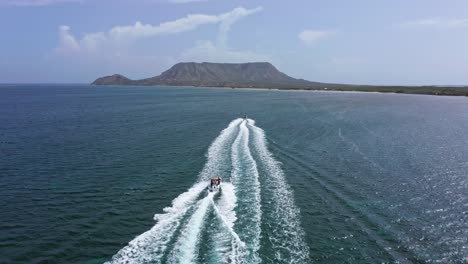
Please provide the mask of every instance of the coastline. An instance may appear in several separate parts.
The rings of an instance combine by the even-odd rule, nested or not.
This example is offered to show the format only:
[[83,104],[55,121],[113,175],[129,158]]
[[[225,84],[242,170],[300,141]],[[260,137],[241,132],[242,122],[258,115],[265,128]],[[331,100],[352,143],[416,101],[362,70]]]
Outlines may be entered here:
[[354,86],[324,87],[310,88],[288,87],[239,87],[217,86],[199,86],[177,85],[102,85],[98,85],[92,84],[89,86],[107,86],[130,87],[159,87],[204,88],[226,89],[247,90],[265,90],[288,91],[304,91],[327,92],[343,92],[360,93],[403,94],[423,95],[440,96],[461,96],[468,97],[468,86],[456,86],[452,87],[444,86],[373,86]]
[[[342,86],[334,88],[335,87],[327,87],[307,88],[303,88],[293,87],[289,88],[277,87],[272,88],[266,87],[239,87],[217,86],[200,86],[178,85],[100,85],[85,83],[23,83],[0,83],[0,88],[13,88],[17,86],[57,86],[64,85],[98,87],[98,86],[107,87],[125,87],[129,88],[134,87],[152,87],[189,88],[199,88],[220,89],[243,90],[290,91],[319,92],[368,93],[391,94],[421,95],[440,96],[468,97],[468,86],[406,86],[350,86],[346,87]],[[400,89],[396,90],[395,87],[401,87],[405,90]],[[363,89],[351,89],[357,87],[362,88]]]

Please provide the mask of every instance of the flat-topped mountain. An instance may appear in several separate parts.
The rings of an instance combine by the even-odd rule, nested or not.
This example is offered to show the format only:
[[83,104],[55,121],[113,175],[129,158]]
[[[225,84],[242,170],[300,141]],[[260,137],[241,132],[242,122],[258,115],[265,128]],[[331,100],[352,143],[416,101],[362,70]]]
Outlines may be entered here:
[[308,88],[321,85],[321,83],[307,81],[302,79],[297,79],[289,76],[281,72],[268,62],[241,63],[239,64],[231,63],[199,63],[190,62],[186,63],[178,63],[158,76],[140,80],[131,80],[119,74],[99,78],[92,83],[95,85],[145,85],[149,86],[158,85],[185,86],[202,86],[225,87],[254,87],[263,88],[267,87],[272,88]]
[[468,96],[468,86],[455,87],[453,86],[389,86],[337,84],[314,82],[291,77],[281,72],[271,64],[267,62],[239,63],[241,64],[229,63],[198,63],[189,62],[176,64],[169,69],[158,76],[139,80],[132,80],[122,75],[118,74],[102,77],[95,80],[92,85],[132,85],[155,86],[159,85],[164,86],[200,86],[211,87],[266,88],[289,89],[322,90],[349,91],[383,92],[398,93],[443,95],[457,95]]

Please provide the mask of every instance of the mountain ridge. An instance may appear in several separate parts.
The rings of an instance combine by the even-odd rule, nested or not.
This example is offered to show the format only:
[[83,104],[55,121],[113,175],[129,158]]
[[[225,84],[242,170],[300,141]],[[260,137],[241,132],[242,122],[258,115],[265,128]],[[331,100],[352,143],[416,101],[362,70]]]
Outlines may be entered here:
[[216,63],[204,62],[200,63],[190,62],[182,62],[174,65],[169,69],[156,76],[138,80],[132,80],[120,74],[111,75],[98,78],[91,84],[96,85],[131,85],[154,86],[158,85],[177,86],[196,86],[219,87],[233,87],[272,88],[309,88],[326,85],[331,85],[325,83],[306,81],[308,80],[293,78],[280,71],[274,66],[268,62],[232,63]]
[[174,65],[169,69],[156,76],[144,79],[136,80],[132,80],[120,74],[101,77],[95,80],[91,85],[109,85],[150,86],[180,86],[213,87],[252,88],[280,89],[289,90],[323,90],[346,91],[371,92],[417,94],[440,95],[468,96],[468,86],[436,86],[432,85],[418,86],[410,86],[394,85],[390,86],[374,85],[361,85],[341,84],[314,82],[302,79],[293,78],[280,71],[270,63],[266,62],[236,63],[213,63],[205,62],[201,63],[189,62],[182,62]]

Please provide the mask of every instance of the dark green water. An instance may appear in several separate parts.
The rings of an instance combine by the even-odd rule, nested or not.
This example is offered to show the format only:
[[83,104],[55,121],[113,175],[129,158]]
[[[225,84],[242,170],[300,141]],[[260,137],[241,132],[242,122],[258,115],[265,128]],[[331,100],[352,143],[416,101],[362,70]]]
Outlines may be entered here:
[[[137,263],[221,263],[226,261],[242,263],[440,263],[468,263],[468,102],[466,98],[387,94],[184,88],[3,85],[0,90],[0,263],[101,263],[107,261]],[[225,179],[221,192],[209,195],[205,190],[206,178],[219,174]],[[246,113],[250,120],[235,120]]]

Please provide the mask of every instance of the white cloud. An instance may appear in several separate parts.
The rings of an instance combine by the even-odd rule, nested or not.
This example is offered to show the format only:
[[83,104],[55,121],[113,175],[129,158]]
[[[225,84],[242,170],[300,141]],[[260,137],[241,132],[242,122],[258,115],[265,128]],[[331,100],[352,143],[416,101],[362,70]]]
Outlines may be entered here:
[[401,26],[405,28],[451,28],[464,27],[468,27],[468,19],[464,18],[426,18],[428,19],[423,19],[407,21],[404,22],[399,24]]
[[43,6],[61,3],[80,2],[82,2],[82,0],[0,0],[0,6]]
[[237,63],[267,61],[271,61],[272,56],[267,54],[261,54],[250,51],[241,51],[228,48],[226,46],[218,45],[210,41],[199,41],[194,47],[184,50],[180,56],[177,60],[180,61],[207,62]]
[[220,29],[224,32],[229,31],[231,25],[240,19],[244,17],[263,10],[260,6],[254,9],[246,9],[242,7],[238,7],[229,12],[217,15],[191,14],[185,17],[173,21],[165,22],[155,26],[148,24],[142,24],[141,22],[137,22],[132,26],[118,26],[113,28],[109,31],[108,36],[113,39],[127,39],[143,37],[148,37],[162,35],[175,34],[192,30],[202,25],[209,24],[220,24]]
[[[144,24],[138,21],[134,25],[124,26],[117,26],[111,29],[107,32],[86,33],[79,41],[74,40],[78,45],[79,49],[87,51],[92,51],[101,46],[111,46],[126,43],[140,39],[180,33],[193,30],[203,25],[212,24],[220,24],[220,39],[225,42],[226,34],[230,29],[231,25],[243,17],[253,14],[262,10],[262,8],[258,7],[254,9],[246,9],[242,7],[238,7],[228,12],[217,15],[191,14],[179,19],[162,23],[158,25]],[[70,39],[75,39],[67,25],[60,28],[61,39],[58,50],[67,50],[70,45]],[[71,45],[75,51],[76,49],[75,45]],[[62,38],[62,35],[67,36]]]
[[336,33],[333,31],[313,30],[305,30],[300,33],[299,34],[298,36],[301,41],[307,45],[310,45],[314,43],[319,40],[326,38]]
[[208,41],[198,41],[195,46],[187,49],[183,51],[176,61],[210,62],[239,63],[247,62],[270,61],[272,60],[272,56],[268,54],[262,54],[247,50],[238,50],[231,48],[227,45],[227,36],[233,24],[243,17],[253,14],[262,10],[263,8],[259,7],[254,9],[250,9],[237,8],[228,13],[224,14],[220,23],[216,42]]
[[66,26],[62,25],[64,26],[60,26],[59,31],[59,40],[61,44],[57,49],[57,52],[62,53],[72,53],[77,52],[80,50],[80,46],[73,35],[71,34],[70,33],[70,27]]
[[[196,14],[188,15],[179,19],[162,23],[158,25],[143,24],[139,21],[133,25],[114,27],[105,32],[87,33],[80,37],[75,37],[68,26],[60,26],[59,31],[59,44],[55,51],[55,58],[66,63],[71,67],[79,67],[81,72],[91,71],[103,74],[122,73],[132,78],[139,78],[153,76],[177,62],[184,61],[239,62],[262,61],[270,61],[271,56],[250,51],[242,51],[227,47],[227,35],[234,23],[247,16],[262,11],[261,7],[250,9],[239,7],[227,12],[216,15]],[[214,41],[198,41],[195,46],[181,51],[174,50],[174,54],[169,54],[153,47],[152,44],[156,38],[172,34],[178,34],[196,29],[209,24],[218,26],[218,32]],[[71,59],[73,63],[69,64]]]
[[221,45],[226,45],[227,38],[227,34],[230,30],[232,25],[242,18],[258,12],[262,10],[262,7],[258,7],[254,9],[251,9],[237,8],[228,13],[223,14],[219,29],[220,31],[218,37],[218,43]]

